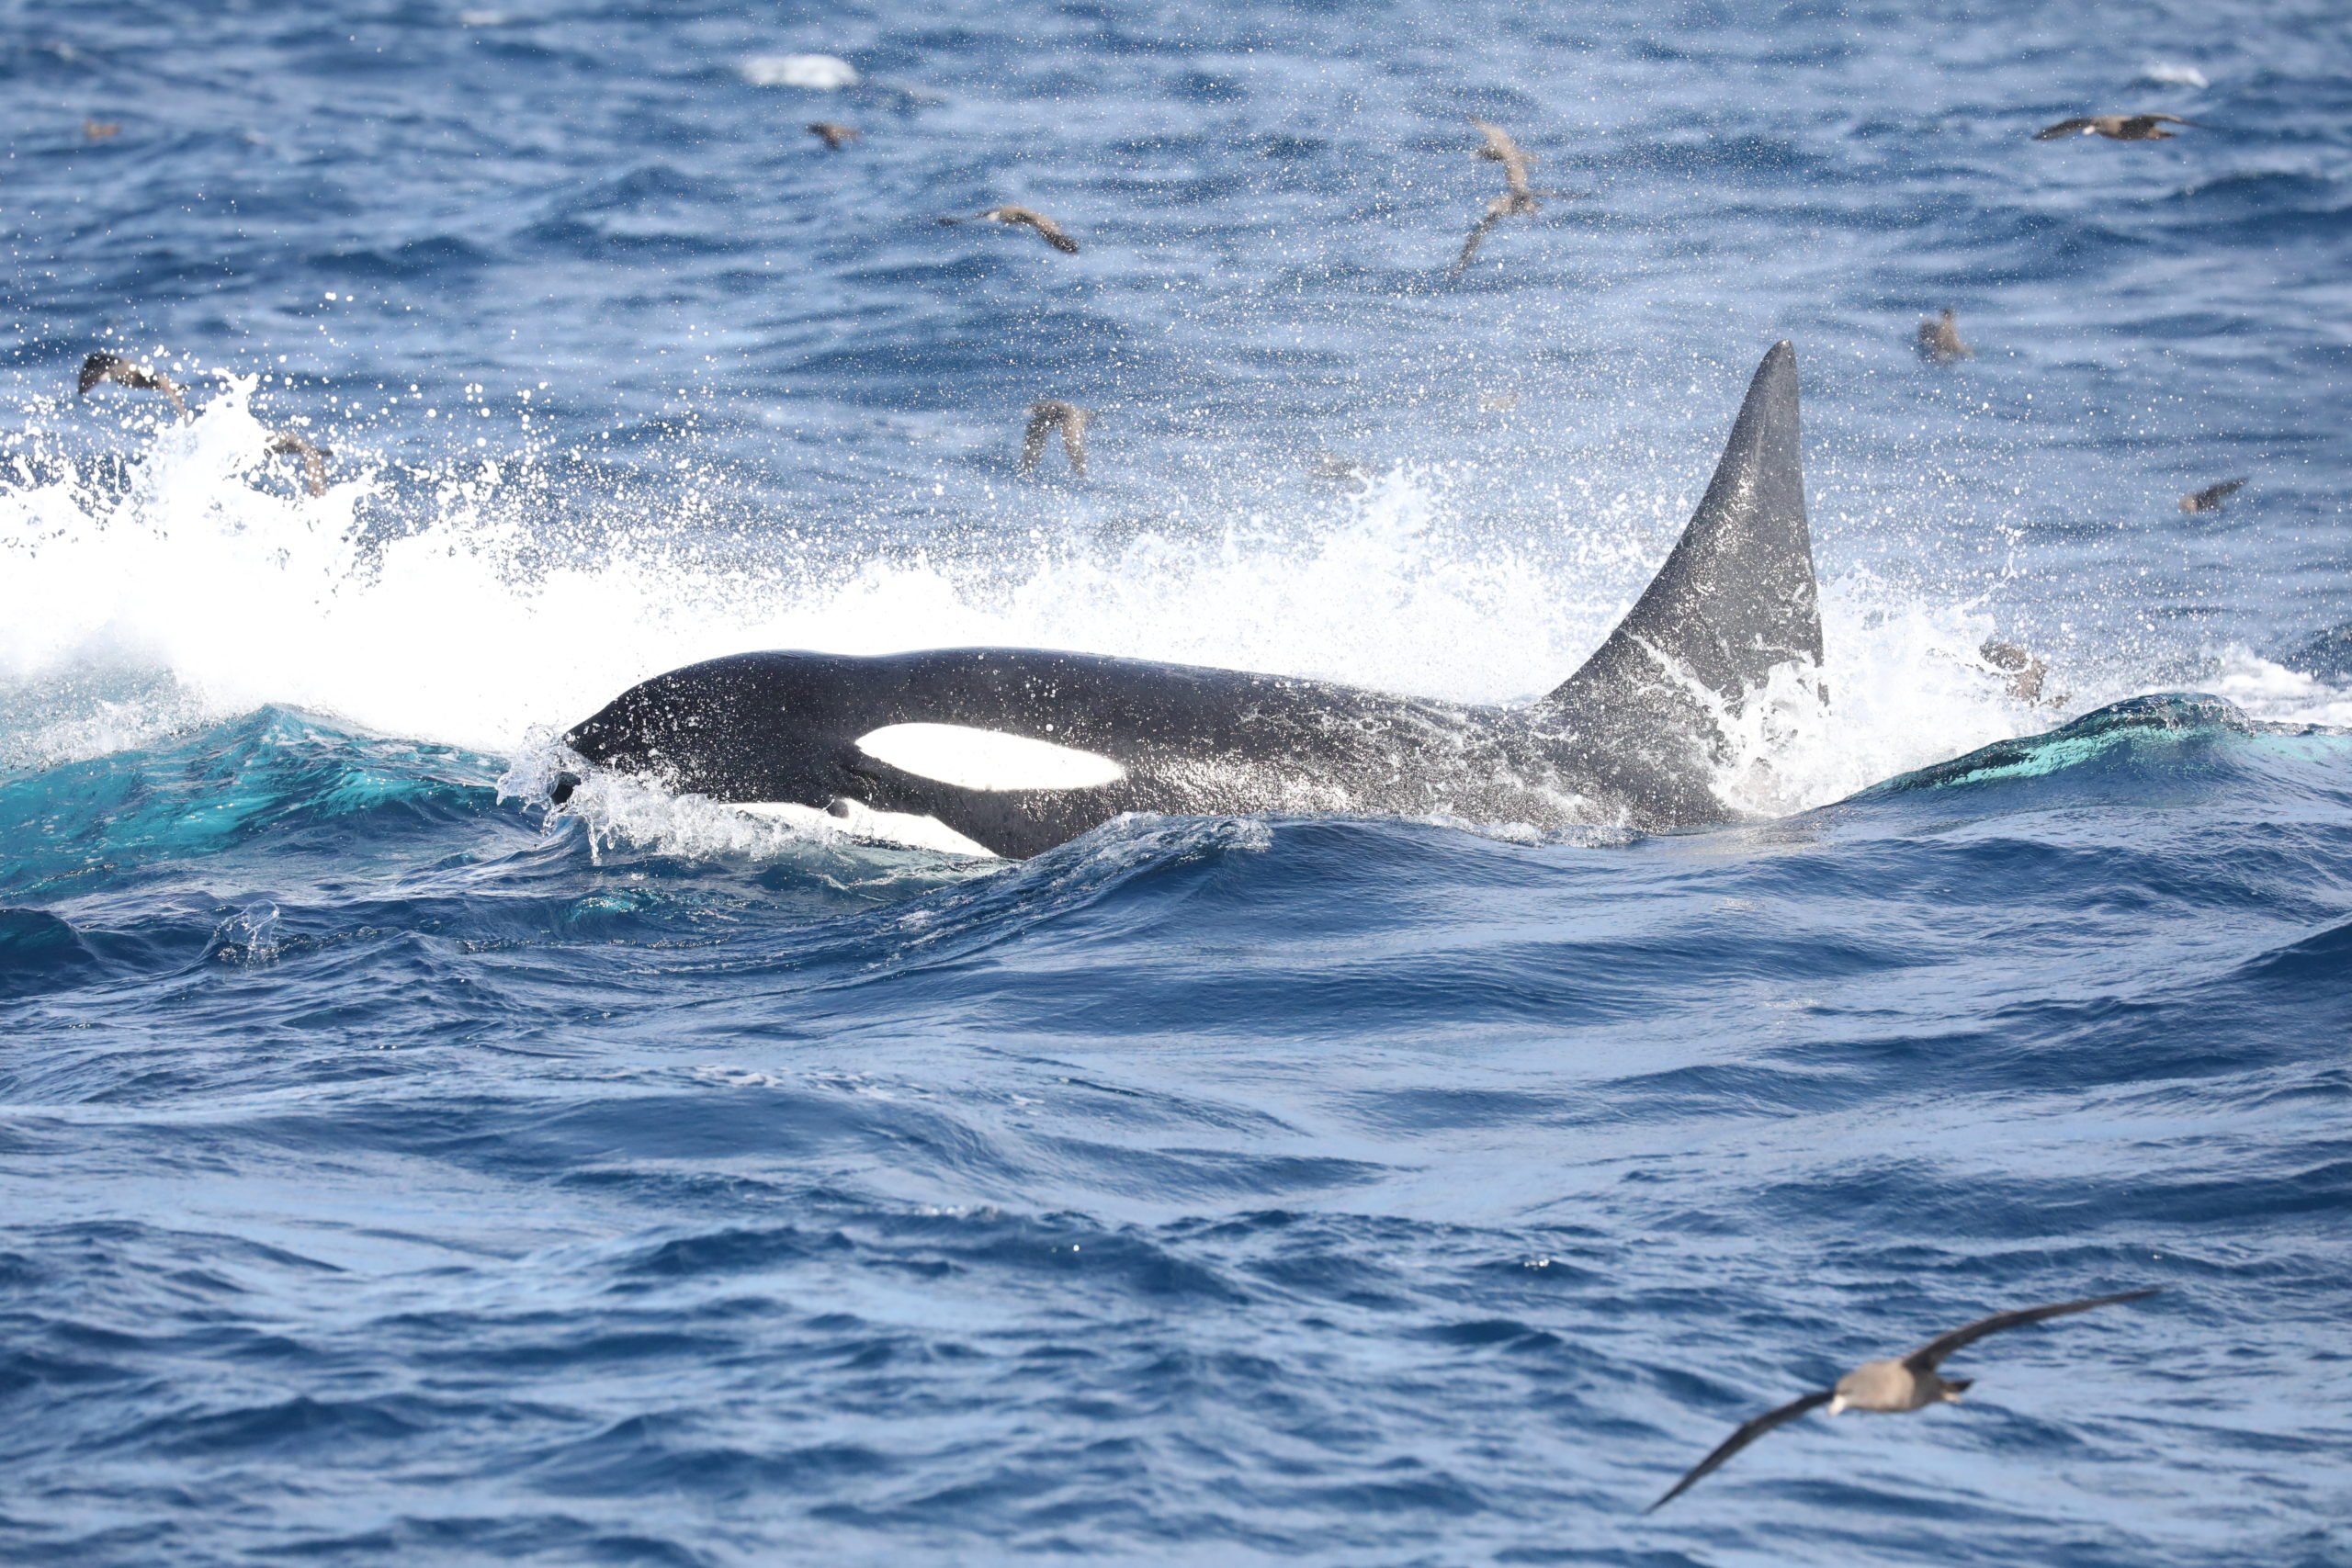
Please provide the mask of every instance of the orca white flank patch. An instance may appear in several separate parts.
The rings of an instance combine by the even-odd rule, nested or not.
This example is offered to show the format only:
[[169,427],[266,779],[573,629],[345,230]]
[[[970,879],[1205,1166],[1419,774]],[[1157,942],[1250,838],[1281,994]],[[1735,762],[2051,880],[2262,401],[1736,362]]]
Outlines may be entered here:
[[843,798],[827,811],[795,803],[740,803],[731,808],[808,830],[841,832],[861,840],[974,858],[1001,859],[998,853],[930,816],[878,811]]
[[996,792],[1091,788],[1117,782],[1128,776],[1125,766],[1100,754],[1021,735],[953,724],[909,723],[886,726],[860,737],[855,745],[866,755],[910,774],[967,789]]

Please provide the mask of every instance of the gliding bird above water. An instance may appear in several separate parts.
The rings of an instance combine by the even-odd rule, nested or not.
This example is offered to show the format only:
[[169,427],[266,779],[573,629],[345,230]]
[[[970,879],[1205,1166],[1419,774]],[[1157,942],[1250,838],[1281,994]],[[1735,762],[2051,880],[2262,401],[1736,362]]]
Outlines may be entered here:
[[863,133],[854,128],[835,122],[820,120],[806,125],[807,132],[821,140],[829,150],[838,152],[861,137]]
[[1923,319],[1917,327],[1917,339],[1922,355],[1939,363],[1947,363],[1959,358],[1973,356],[1974,350],[1962,340],[1957,331],[1955,310],[1945,307],[1936,319]]
[[2147,113],[2132,115],[2112,115],[2069,118],[2035,132],[2034,140],[2054,140],[2075,134],[2131,141],[2174,139],[2176,133],[2161,128],[2165,123],[2194,127],[2196,123],[2167,113]]
[[2225,501],[2249,482],[2245,477],[2214,484],[2181,496],[2178,503],[2180,511],[2186,513],[2220,512]]
[[187,416],[187,407],[182,390],[166,375],[111,352],[100,351],[89,354],[80,371],[77,383],[77,397],[86,397],[94,387],[111,381],[131,389],[164,392],[182,417]]
[[1001,205],[984,210],[971,217],[941,217],[937,221],[944,227],[980,221],[1031,228],[1050,246],[1066,254],[1078,254],[1080,247],[1078,242],[1068,234],[1055,220],[1031,209],[1014,205]]
[[2006,682],[2009,694],[2018,702],[2054,708],[2062,707],[2066,700],[2064,694],[2054,695],[2044,702],[2043,694],[2049,672],[2046,661],[2021,646],[1994,637],[1981,644],[1977,654],[1989,670],[2008,677]]
[[1825,1404],[1832,1416],[1849,1409],[1872,1413],[1905,1413],[1940,1403],[1958,1401],[1974,1380],[1941,1378],[1936,1370],[1946,1357],[1991,1334],[2101,1306],[2141,1300],[2158,1292],[2151,1288],[2007,1312],[1987,1316],[1941,1336],[1903,1358],[1869,1361],[1840,1378],[1832,1389],[1815,1391],[1746,1422],[1645,1511],[1653,1511],[1682,1494],[1759,1437]]
[[266,450],[271,455],[295,455],[300,458],[307,493],[314,497],[323,495],[327,489],[325,458],[332,454],[292,430],[279,430],[272,433]]
[[1083,479],[1087,472],[1085,432],[1095,413],[1062,400],[1042,400],[1031,404],[1019,471],[1024,475],[1034,472],[1042,457],[1052,434],[1058,431],[1073,475]]
[[1582,198],[1591,193],[1534,189],[1529,180],[1533,157],[1522,151],[1501,127],[1472,117],[1469,123],[1481,131],[1486,141],[1474,156],[1502,164],[1506,182],[1506,191],[1489,201],[1479,222],[1472,229],[1449,276],[1457,276],[1466,270],[1489,232],[1507,217],[1534,215],[1542,209],[1539,197]]

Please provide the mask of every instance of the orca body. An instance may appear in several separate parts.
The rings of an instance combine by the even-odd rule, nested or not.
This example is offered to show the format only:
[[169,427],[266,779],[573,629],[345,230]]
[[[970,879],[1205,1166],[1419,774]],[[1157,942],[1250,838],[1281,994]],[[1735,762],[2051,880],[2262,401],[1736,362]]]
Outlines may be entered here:
[[966,648],[867,658],[785,651],[741,654],[676,670],[635,686],[563,738],[589,763],[757,810],[829,813],[855,832],[1013,857],[1035,855],[1122,813],[1445,816],[1546,829],[1611,821],[1650,831],[1731,820],[1712,783],[1731,751],[1726,727],[1783,663],[1816,671],[1823,649],[1801,471],[1794,352],[1782,342],[1758,369],[1710,487],[1679,543],[1635,607],[1580,671],[1545,698],[1517,707],[1455,705],[1301,679],[1055,651]]

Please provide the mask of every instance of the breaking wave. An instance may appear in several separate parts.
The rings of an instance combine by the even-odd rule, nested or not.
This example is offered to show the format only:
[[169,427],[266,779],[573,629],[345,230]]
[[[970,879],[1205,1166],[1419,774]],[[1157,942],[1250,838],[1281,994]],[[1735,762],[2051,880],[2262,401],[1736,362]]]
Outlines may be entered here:
[[[1464,702],[1521,701],[1563,680],[1630,604],[1682,522],[1688,499],[1664,490],[1564,523],[1556,549],[1488,539],[1456,513],[1442,476],[1400,468],[1315,515],[1271,523],[1262,513],[1216,528],[1136,526],[1117,541],[1036,530],[975,558],[902,548],[843,554],[781,529],[754,546],[695,532],[691,497],[673,518],[612,515],[582,534],[550,529],[546,472],[528,459],[471,458],[432,471],[345,460],[325,493],[312,498],[270,464],[253,378],[230,378],[187,423],[159,425],[128,461],[20,455],[0,501],[0,764],[23,767],[105,753],[278,704],[375,732],[514,758],[526,781],[551,736],[647,674],[761,646],[865,653],[959,644],[1037,646],[1295,673]],[[2110,671],[2053,668],[2039,702],[2025,702],[1979,649],[2001,628],[1983,604],[1932,603],[1859,567],[1825,581],[1826,714],[1780,693],[1750,706],[1723,791],[1734,803],[1769,816],[1804,809],[2133,694]],[[2335,723],[2352,716],[2352,698],[2327,682],[2233,648],[2213,660],[2212,689],[2255,716]],[[682,844],[737,852],[802,832],[617,794],[603,807]]]

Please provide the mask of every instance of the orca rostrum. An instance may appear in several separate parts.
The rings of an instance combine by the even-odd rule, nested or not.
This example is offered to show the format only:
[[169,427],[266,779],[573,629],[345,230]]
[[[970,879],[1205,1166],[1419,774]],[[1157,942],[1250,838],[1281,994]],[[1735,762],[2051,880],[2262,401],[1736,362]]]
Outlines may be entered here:
[[[1550,829],[1596,822],[1657,831],[1735,819],[1715,784],[1736,755],[1733,728],[1781,665],[1816,685],[1823,644],[1801,471],[1796,356],[1785,341],[1764,356],[1703,500],[1654,581],[1595,654],[1558,689],[1524,706],[1464,706],[1303,679],[1040,649],[965,649],[863,657],[779,650],[725,657],[659,675],[626,692],[563,739],[587,763],[756,811],[831,822],[861,836],[1012,857],[1032,856],[1123,813],[1432,816]],[[579,782],[567,773],[555,785],[560,804]]]

